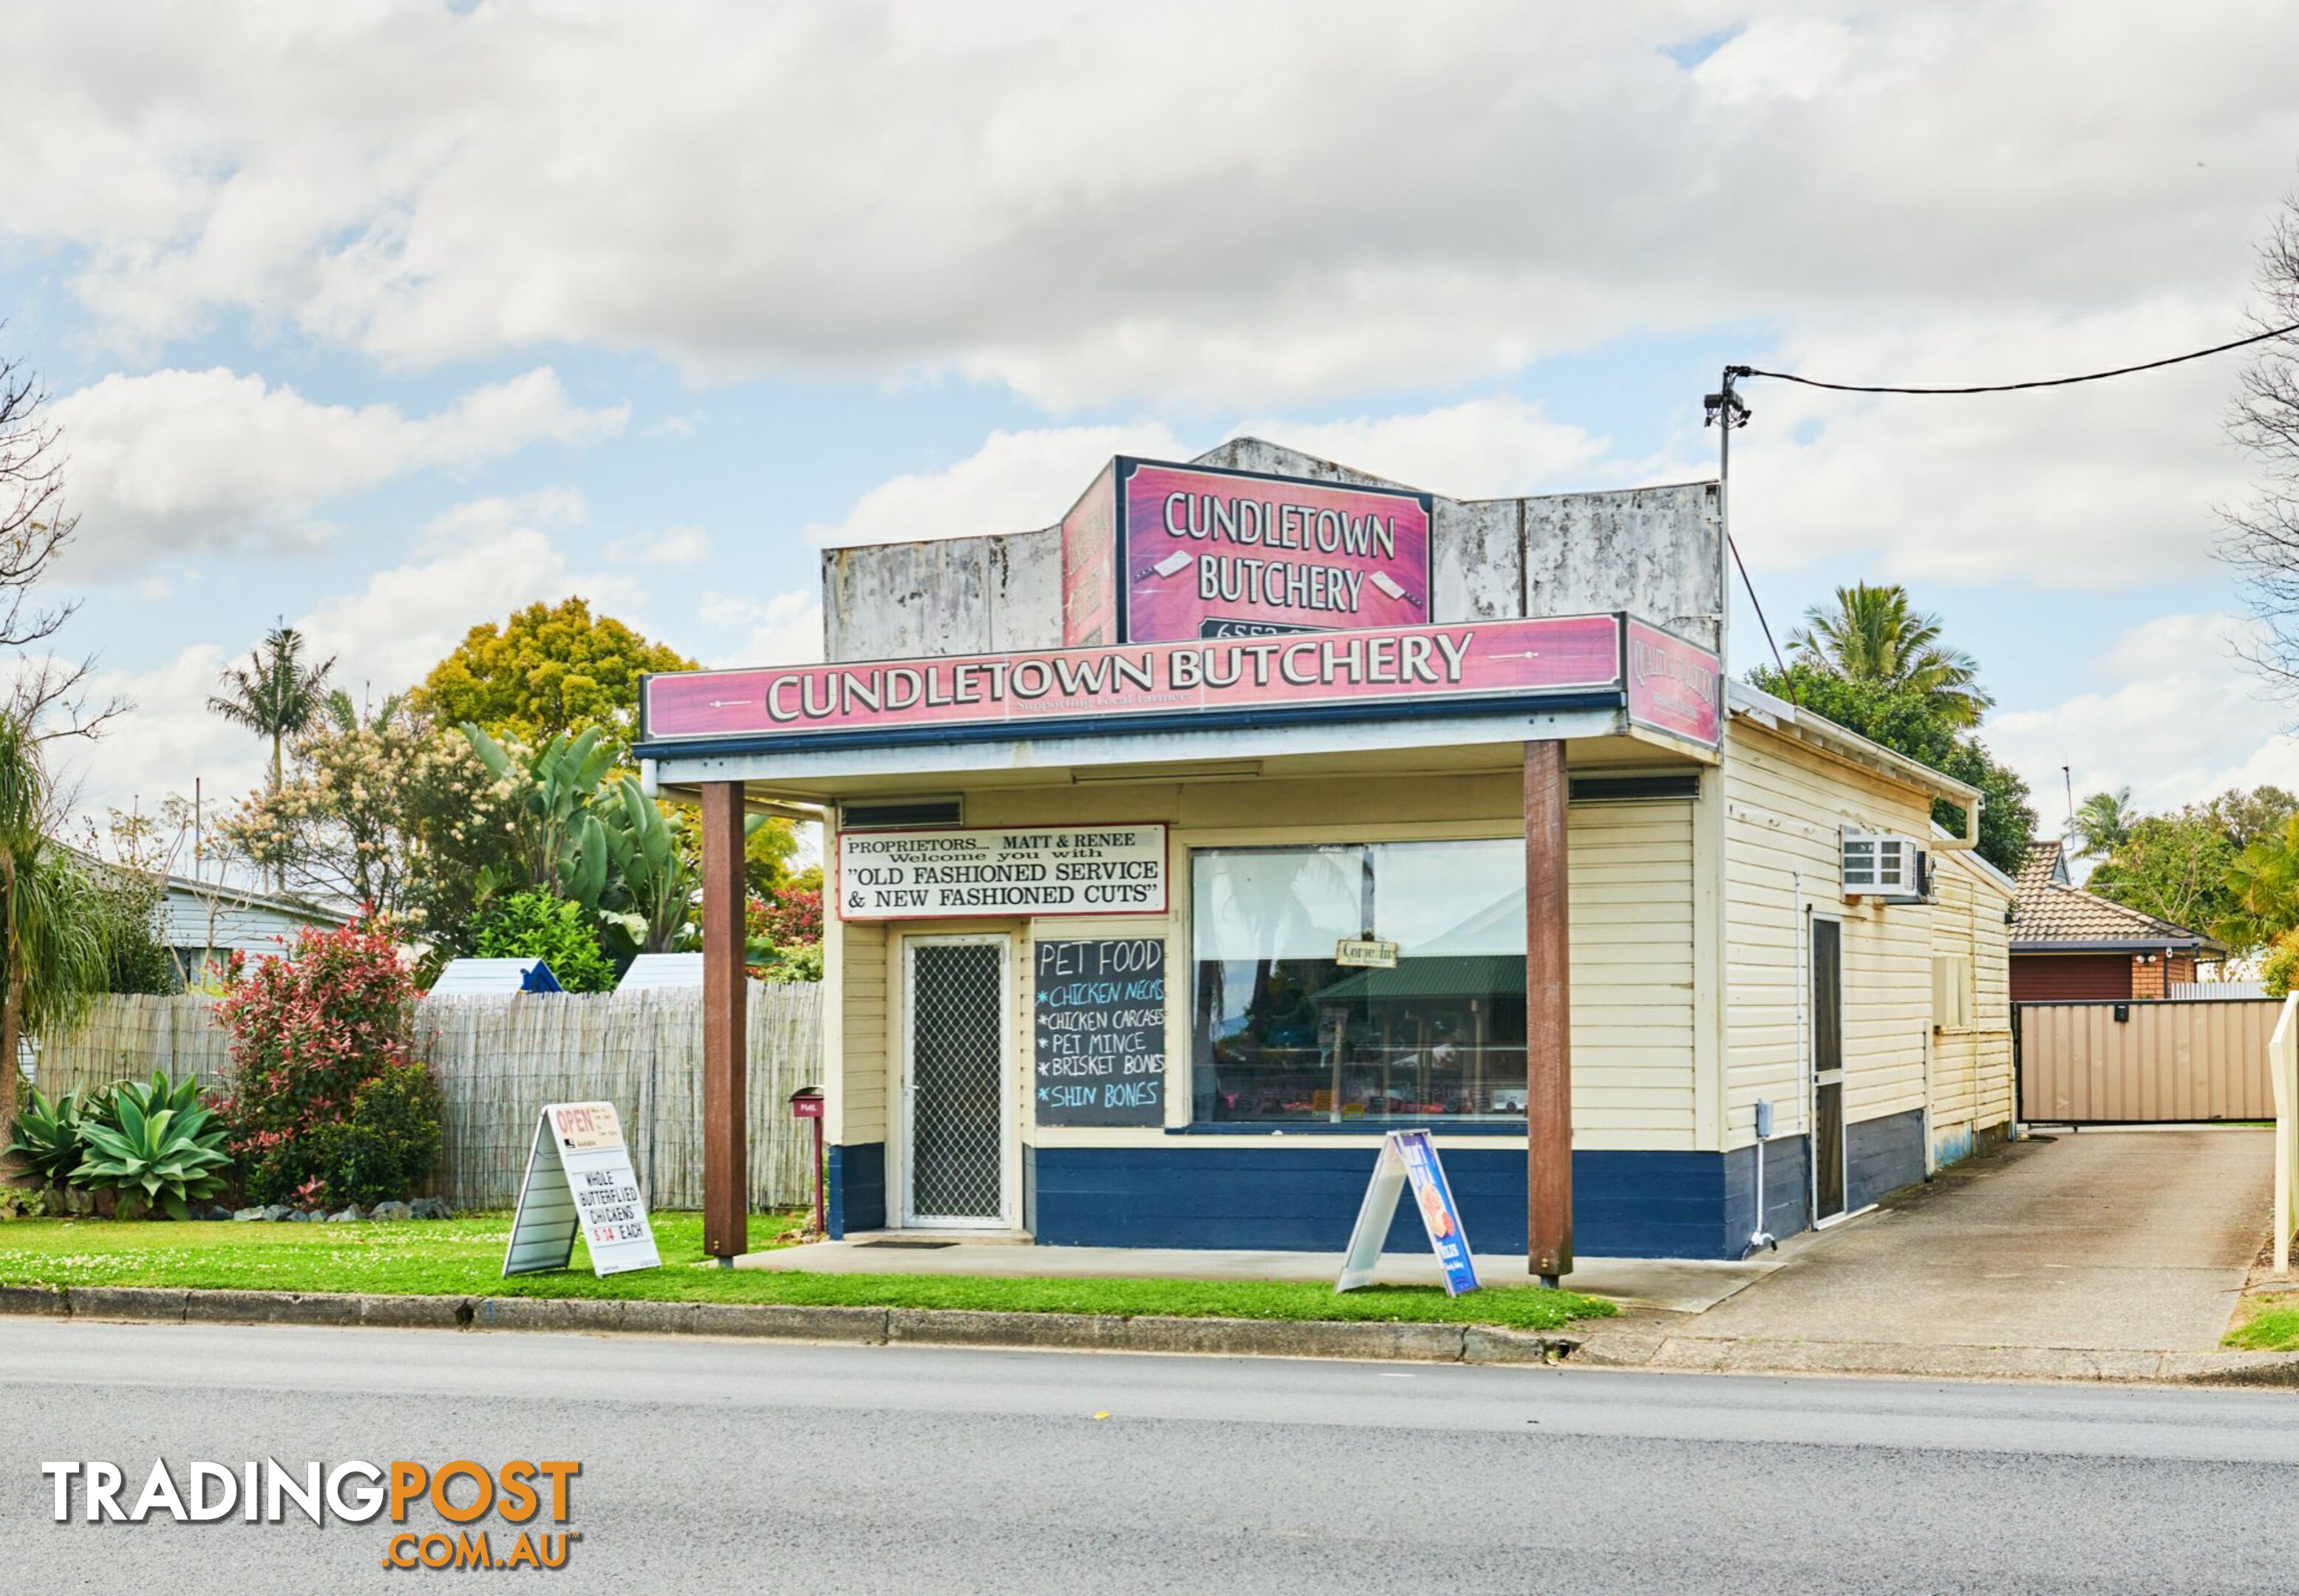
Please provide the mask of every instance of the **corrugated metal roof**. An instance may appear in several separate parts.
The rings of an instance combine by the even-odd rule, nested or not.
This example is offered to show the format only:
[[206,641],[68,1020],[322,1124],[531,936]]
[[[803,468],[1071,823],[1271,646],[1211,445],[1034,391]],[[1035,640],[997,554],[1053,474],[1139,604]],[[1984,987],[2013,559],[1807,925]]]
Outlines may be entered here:
[[675,988],[700,988],[703,983],[703,955],[698,952],[680,954],[644,954],[635,956],[618,984],[618,991]]

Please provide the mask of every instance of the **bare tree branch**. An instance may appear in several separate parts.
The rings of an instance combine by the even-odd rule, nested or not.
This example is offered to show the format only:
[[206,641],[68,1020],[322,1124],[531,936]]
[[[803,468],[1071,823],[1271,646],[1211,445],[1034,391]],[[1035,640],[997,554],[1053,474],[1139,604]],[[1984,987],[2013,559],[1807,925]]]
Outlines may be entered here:
[[[2242,572],[2248,607],[2265,629],[2259,643],[2238,645],[2237,653],[2285,692],[2299,698],[2299,335],[2288,335],[2257,346],[2238,378],[2238,393],[2227,426],[2230,438],[2261,462],[2262,478],[2251,500],[2243,506],[2220,509],[2222,556]],[[2299,321],[2299,193],[2289,197],[2259,250],[2257,285],[2260,299],[2251,319],[2257,331]]]

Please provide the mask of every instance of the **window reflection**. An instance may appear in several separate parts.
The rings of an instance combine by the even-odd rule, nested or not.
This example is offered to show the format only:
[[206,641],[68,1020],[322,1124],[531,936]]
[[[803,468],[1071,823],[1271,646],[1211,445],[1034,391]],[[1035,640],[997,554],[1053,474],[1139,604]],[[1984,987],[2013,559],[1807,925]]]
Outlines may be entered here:
[[[1341,1123],[1522,1116],[1525,1104],[1524,900],[1522,844],[1504,840],[1198,851],[1193,856],[1194,1090],[1200,1121]],[[1338,942],[1364,936],[1398,944],[1395,968],[1346,967],[1336,958]]]

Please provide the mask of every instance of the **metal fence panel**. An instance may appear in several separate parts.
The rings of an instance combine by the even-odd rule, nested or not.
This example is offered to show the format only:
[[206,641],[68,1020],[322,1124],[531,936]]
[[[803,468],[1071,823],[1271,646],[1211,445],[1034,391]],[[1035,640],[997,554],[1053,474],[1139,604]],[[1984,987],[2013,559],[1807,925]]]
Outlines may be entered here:
[[2275,1115],[2268,1064],[2268,1042],[2282,1006],[2277,1000],[2202,1000],[2027,1003],[2017,1005],[2020,1043],[2021,1118],[2030,1122],[2135,1123],[2267,1121]]

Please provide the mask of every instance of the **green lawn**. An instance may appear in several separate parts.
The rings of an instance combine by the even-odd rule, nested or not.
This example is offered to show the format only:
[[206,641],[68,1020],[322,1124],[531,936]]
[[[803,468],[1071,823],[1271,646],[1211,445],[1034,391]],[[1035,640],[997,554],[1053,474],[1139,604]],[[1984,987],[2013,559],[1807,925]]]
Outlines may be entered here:
[[2299,1305],[2289,1302],[2289,1294],[2248,1298],[2246,1305],[2255,1305],[2248,1317],[2223,1338],[2223,1344],[2238,1349],[2262,1351],[2299,1351]]
[[[1511,1286],[1449,1299],[1438,1287],[1370,1288],[1341,1295],[1315,1284],[1158,1280],[1014,1280],[972,1277],[791,1274],[703,1267],[701,1216],[673,1211],[652,1215],[665,1268],[596,1279],[578,1242],[571,1270],[505,1279],[499,1274],[510,1221],[508,1213],[473,1214],[445,1221],[345,1224],[122,1222],[91,1220],[30,1220],[0,1223],[0,1285],[105,1285],[421,1294],[643,1299],[1283,1319],[1470,1322],[1540,1330],[1614,1311],[1609,1302],[1567,1292]],[[759,1215],[751,1220],[751,1245],[764,1250],[796,1222],[791,1216]]]

